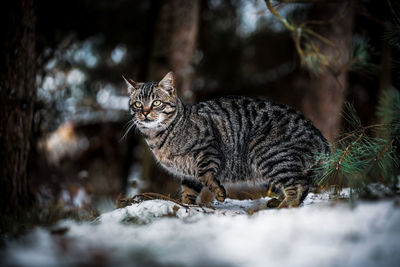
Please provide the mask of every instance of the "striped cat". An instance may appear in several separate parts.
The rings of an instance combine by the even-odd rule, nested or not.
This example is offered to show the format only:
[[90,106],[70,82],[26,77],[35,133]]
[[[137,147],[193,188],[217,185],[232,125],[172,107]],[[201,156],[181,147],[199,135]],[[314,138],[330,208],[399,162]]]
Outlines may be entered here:
[[315,153],[330,153],[326,140],[310,121],[298,112],[288,106],[267,101],[242,97],[225,97],[196,104],[184,104],[177,96],[172,72],[170,72],[159,82],[140,83],[125,79],[130,97],[130,109],[132,120],[142,134],[158,162],[173,174],[181,178],[182,199],[184,203],[194,204],[198,195],[204,186],[210,190],[218,201],[224,201],[226,193],[222,183],[253,182],[265,184],[270,188],[282,195],[280,207],[296,206],[304,199],[312,185],[310,170],[315,164]]

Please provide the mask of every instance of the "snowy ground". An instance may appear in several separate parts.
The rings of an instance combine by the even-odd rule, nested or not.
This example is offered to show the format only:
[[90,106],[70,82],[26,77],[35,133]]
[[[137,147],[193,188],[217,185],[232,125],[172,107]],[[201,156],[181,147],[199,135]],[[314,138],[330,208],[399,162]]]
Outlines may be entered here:
[[345,202],[330,202],[327,195],[310,194],[302,207],[295,209],[269,210],[256,211],[263,206],[265,200],[250,201],[228,200],[221,204],[215,204],[213,208],[192,207],[188,209],[169,201],[151,200],[136,204],[101,215],[95,222],[78,223],[70,221],[63,221],[51,230],[40,227],[19,240],[8,243],[2,253],[0,263],[7,266],[72,266],[80,265],[103,266],[341,266],[400,266],[400,204],[398,200],[390,200],[374,202],[358,202],[354,207]]

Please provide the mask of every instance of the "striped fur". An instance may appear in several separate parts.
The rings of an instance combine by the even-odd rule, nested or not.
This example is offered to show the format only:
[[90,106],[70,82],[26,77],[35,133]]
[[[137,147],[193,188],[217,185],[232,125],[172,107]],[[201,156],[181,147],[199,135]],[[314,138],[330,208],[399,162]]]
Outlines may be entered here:
[[[159,163],[172,173],[182,179],[182,200],[187,203],[194,203],[203,186],[207,186],[219,201],[224,201],[226,194],[222,183],[247,182],[263,183],[277,192],[282,192],[285,199],[280,205],[285,206],[294,206],[303,200],[312,185],[310,170],[315,164],[315,153],[329,153],[327,141],[308,119],[290,107],[268,101],[243,97],[225,97],[192,105],[183,103],[176,95],[172,73],[168,73],[160,83],[136,83],[129,80],[130,103],[133,119]],[[151,103],[156,100],[160,100],[162,104],[152,108]],[[134,105],[139,100],[143,105],[140,109]],[[149,111],[146,122],[143,112]]]

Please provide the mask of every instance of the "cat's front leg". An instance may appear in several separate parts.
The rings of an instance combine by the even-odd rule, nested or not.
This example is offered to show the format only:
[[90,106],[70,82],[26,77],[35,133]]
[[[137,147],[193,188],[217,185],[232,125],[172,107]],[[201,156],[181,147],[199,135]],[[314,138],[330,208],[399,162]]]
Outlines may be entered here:
[[302,201],[304,197],[304,196],[308,191],[308,186],[304,186],[300,183],[293,185],[282,188],[283,199],[282,201],[277,208],[279,209],[282,208],[289,208],[298,207],[299,205]]
[[196,200],[204,185],[200,182],[192,179],[184,178],[181,183],[181,198],[183,203],[188,204],[196,204]]
[[208,188],[214,195],[217,200],[218,201],[222,202],[225,200],[226,196],[226,190],[216,178],[214,173],[211,171],[207,171],[206,173],[202,173],[198,177],[202,184]]
[[212,192],[217,200],[218,201],[223,202],[226,197],[226,191],[217,178],[217,174],[221,173],[220,172],[221,162],[221,157],[217,151],[212,149],[208,149],[210,150],[205,151],[201,154],[197,160],[197,168],[196,172],[198,180]]

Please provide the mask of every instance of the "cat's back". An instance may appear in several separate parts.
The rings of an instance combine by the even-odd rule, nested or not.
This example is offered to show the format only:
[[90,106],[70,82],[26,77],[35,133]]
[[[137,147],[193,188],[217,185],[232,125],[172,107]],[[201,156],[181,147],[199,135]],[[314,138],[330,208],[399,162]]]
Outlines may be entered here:
[[261,126],[263,128],[268,125],[272,128],[277,128],[284,129],[293,119],[295,124],[298,124],[305,119],[302,115],[292,108],[283,104],[277,104],[268,100],[237,96],[230,96],[226,97],[221,97],[196,104],[197,113],[201,116],[211,118],[213,122],[222,121],[226,124],[228,124],[232,127],[227,127],[227,130],[241,132],[249,132],[259,131]]
[[272,142],[283,139],[292,143],[306,143],[315,150],[322,152],[328,152],[327,142],[318,129],[314,127],[310,120],[306,119],[302,114],[288,105],[275,103],[268,100],[237,96],[231,96],[227,97],[222,97],[195,104],[198,115],[209,119],[215,128],[219,130],[228,142],[244,145],[249,144],[257,138],[261,136],[268,139]]
[[267,100],[255,99],[247,97],[235,96],[227,96],[213,99],[196,104],[196,108],[198,113],[204,116],[220,117],[226,119],[232,123],[239,122],[254,121],[262,110],[269,109],[272,103]]
[[260,105],[265,108],[269,103],[266,101],[237,96],[230,96],[226,97],[221,97],[196,104],[196,113],[201,117],[209,121],[209,126],[218,128],[223,135],[226,135],[232,139],[236,137],[240,139],[245,138],[254,126],[259,116],[257,105]]

